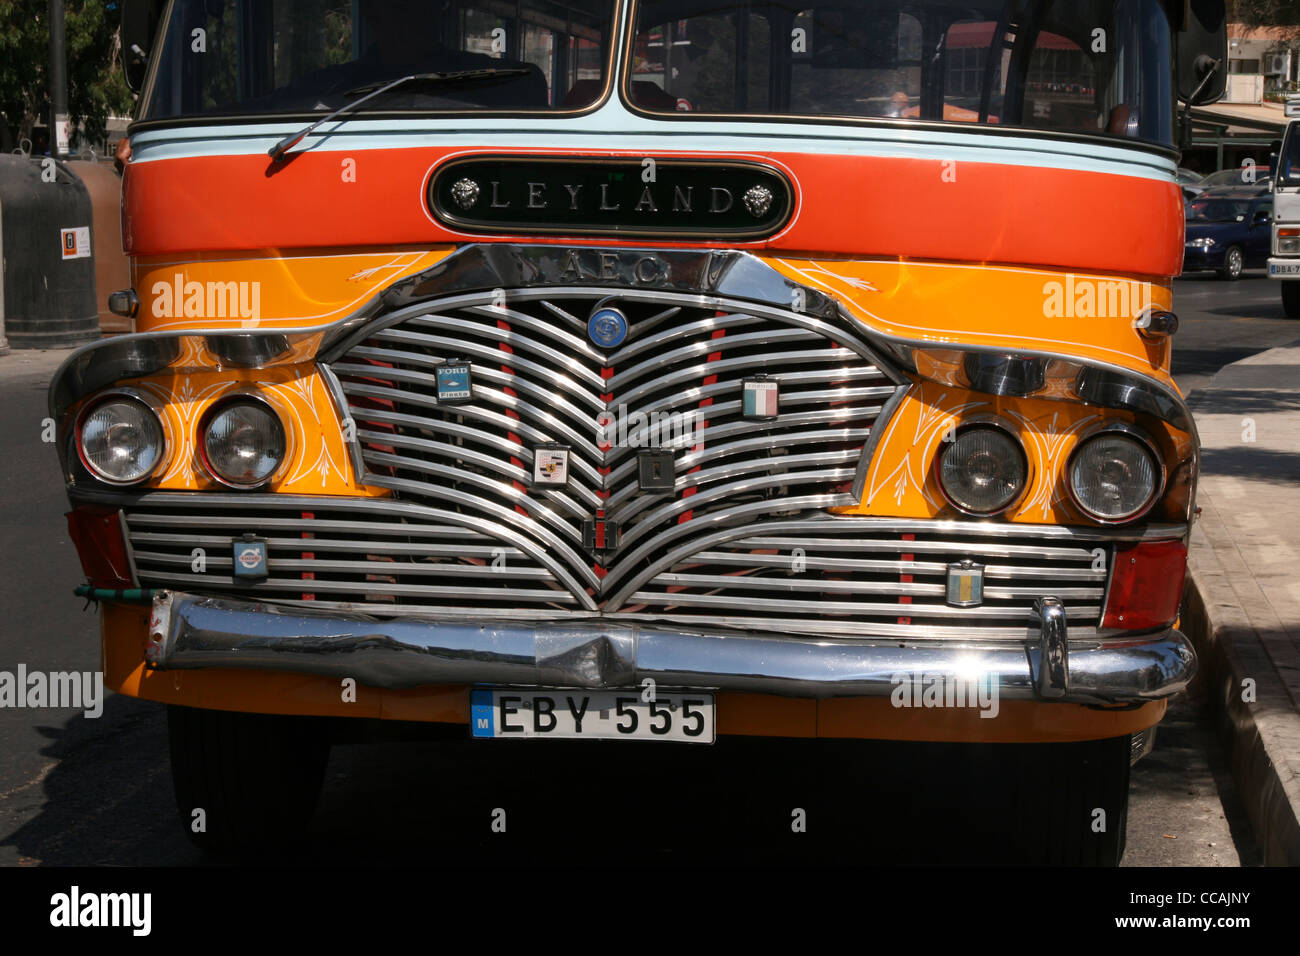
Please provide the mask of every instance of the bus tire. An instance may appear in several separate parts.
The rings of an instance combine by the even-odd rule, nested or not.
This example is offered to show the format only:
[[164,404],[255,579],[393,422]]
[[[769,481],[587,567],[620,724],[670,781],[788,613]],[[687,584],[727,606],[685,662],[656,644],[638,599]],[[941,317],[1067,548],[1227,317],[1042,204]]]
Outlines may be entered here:
[[1036,865],[1119,866],[1126,844],[1131,739],[1127,736],[1074,743],[1028,744],[1017,769],[1016,797],[1014,801],[1016,861]]
[[216,857],[270,853],[289,848],[304,832],[314,812],[322,786],[330,745],[319,721],[313,718],[198,709],[173,705],[168,707],[168,732],[174,790],[180,819],[190,840],[204,852]]
[[1281,284],[1281,296],[1285,314],[1289,318],[1300,318],[1300,280],[1283,280]]

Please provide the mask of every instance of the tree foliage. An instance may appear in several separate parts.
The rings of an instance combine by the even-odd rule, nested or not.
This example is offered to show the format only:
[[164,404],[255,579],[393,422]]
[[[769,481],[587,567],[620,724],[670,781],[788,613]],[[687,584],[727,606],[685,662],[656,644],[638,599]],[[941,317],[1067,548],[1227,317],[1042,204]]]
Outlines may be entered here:
[[[118,66],[118,4],[95,0],[65,0],[65,30],[69,112],[74,128],[79,128],[85,137],[95,142],[103,138],[109,113],[121,115],[130,111],[132,99]],[[0,0],[0,112],[17,136],[30,136],[34,124],[49,117],[49,28],[47,0]]]
[[1228,0],[1228,22],[1241,23],[1251,27],[1267,26],[1297,27],[1300,23],[1300,0]]

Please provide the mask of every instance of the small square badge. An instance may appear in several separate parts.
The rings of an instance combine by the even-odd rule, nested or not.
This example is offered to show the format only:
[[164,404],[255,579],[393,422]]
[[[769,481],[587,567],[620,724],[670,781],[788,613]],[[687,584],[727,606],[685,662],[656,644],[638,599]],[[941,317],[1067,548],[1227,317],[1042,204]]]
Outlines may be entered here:
[[947,604],[956,607],[973,607],[983,605],[983,586],[984,566],[967,559],[949,564],[947,570],[946,590]]
[[233,574],[234,578],[249,581],[265,579],[267,575],[267,541],[250,535],[246,535],[232,541]]
[[471,399],[472,379],[471,367],[469,363],[448,361],[436,369],[436,381],[437,399],[439,403],[451,404],[467,402]]
[[568,484],[570,449],[566,445],[538,445],[534,450],[533,475],[533,485],[548,487],[563,486]]
[[672,450],[653,449],[638,451],[638,486],[641,491],[661,493],[674,491],[675,487],[675,456]]
[[779,386],[777,380],[765,378],[753,378],[742,380],[743,399],[742,414],[745,419],[773,419],[779,416]]

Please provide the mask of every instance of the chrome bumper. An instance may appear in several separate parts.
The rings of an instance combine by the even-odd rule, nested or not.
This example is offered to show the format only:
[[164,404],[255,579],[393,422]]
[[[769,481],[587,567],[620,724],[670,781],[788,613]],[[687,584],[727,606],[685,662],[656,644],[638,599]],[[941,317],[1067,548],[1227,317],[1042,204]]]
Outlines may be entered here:
[[883,643],[624,624],[596,617],[569,624],[522,624],[424,618],[380,619],[361,613],[325,611],[159,591],[154,598],[146,660],[157,669],[246,668],[325,675],[385,689],[449,683],[601,688],[632,687],[649,677],[664,687],[696,687],[805,697],[888,696],[904,678],[969,680],[987,675],[996,679],[1002,698],[1093,703],[1142,702],[1170,696],[1183,690],[1196,671],[1196,658],[1188,641],[1174,629],[1120,640],[1069,646],[1063,607],[1055,597],[1036,602],[1037,633],[1021,646],[980,647],[967,642]]

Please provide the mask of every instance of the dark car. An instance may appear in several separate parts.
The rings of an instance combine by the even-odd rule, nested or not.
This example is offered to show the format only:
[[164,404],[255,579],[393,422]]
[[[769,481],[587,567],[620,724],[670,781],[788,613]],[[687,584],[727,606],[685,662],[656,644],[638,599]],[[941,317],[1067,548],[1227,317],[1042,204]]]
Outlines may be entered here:
[[1244,269],[1266,266],[1271,244],[1272,195],[1251,187],[1234,187],[1207,190],[1186,205],[1184,272],[1215,269],[1223,279],[1236,280]]

